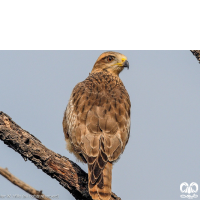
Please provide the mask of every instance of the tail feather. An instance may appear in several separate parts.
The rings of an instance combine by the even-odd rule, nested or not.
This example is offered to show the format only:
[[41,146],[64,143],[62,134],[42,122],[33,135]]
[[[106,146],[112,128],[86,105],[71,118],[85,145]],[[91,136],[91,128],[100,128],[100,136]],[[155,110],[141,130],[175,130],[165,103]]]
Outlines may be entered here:
[[103,180],[103,188],[100,186],[102,185],[101,180],[97,186],[97,191],[99,196],[101,200],[109,200],[111,197],[111,190],[112,174],[112,164],[109,162],[107,162],[103,171],[102,182]]
[[93,200],[109,200],[111,197],[111,191],[112,173],[112,163],[108,162],[107,162],[105,166],[100,175],[95,183],[92,183],[91,180],[92,168],[90,165],[88,168],[88,185],[90,196],[91,196]]
[[88,183],[89,193],[93,200],[100,200],[97,190],[97,185],[93,184],[92,185],[91,178],[92,170],[91,169],[91,165],[88,165]]
[[96,184],[93,188],[89,188],[89,193],[93,200],[100,200],[97,190],[97,186]]

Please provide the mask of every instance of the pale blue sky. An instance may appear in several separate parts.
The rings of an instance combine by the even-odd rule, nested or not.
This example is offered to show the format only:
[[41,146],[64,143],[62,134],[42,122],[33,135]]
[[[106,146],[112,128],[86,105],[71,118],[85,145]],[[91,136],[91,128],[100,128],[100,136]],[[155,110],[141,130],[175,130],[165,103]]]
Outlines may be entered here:
[[[126,55],[130,64],[129,71],[125,69],[120,76],[130,96],[132,105],[131,112],[131,134],[129,142],[120,160],[114,165],[112,187],[114,192],[124,200],[158,200],[163,199],[170,200],[181,199],[180,184],[184,182],[200,184],[200,111],[200,65],[190,51],[117,51]],[[77,83],[82,81],[87,77],[99,55],[105,51],[0,51],[0,83],[0,110],[10,115],[15,122],[42,141],[45,146],[54,151],[71,159],[76,162],[75,157],[66,150],[62,125],[63,114],[72,90]],[[0,167],[6,167],[16,176],[38,190],[42,190],[45,195],[59,195],[60,200],[70,200],[75,199],[58,182],[45,174],[29,161],[25,162],[21,156],[0,141]],[[27,194],[0,175],[0,195],[15,194],[24,195]],[[87,171],[87,166],[79,163],[83,170]]]

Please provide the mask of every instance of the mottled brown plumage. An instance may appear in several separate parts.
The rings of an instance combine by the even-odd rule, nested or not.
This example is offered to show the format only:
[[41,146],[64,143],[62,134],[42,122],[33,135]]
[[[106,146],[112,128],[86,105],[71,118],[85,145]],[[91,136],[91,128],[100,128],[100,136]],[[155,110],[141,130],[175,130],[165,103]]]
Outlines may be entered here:
[[97,60],[89,76],[84,81],[77,84],[73,90],[63,118],[63,128],[67,144],[67,149],[75,155],[78,159],[88,164],[88,185],[90,194],[93,199],[104,200],[110,199],[111,195],[112,165],[117,160],[124,150],[129,138],[130,128],[130,107],[131,105],[129,96],[121,80],[118,75],[122,71],[124,67],[128,67],[128,62],[126,57],[120,53],[112,52],[104,52]]

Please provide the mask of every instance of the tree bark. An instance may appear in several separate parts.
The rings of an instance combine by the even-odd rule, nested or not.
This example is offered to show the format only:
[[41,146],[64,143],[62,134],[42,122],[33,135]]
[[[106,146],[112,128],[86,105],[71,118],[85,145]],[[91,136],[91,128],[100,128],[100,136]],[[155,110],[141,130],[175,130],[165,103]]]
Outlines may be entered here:
[[190,50],[197,59],[199,62],[200,64],[200,50]]
[[[6,113],[0,112],[0,140],[4,141],[4,143],[17,152],[23,157],[26,162],[27,158],[29,160],[45,173],[55,179],[65,188],[78,200],[92,200],[89,194],[88,189],[88,177],[87,173],[82,170],[78,165],[71,161],[67,158],[56,153],[45,147],[35,136],[24,130],[11,119]],[[120,198],[112,192],[112,200],[120,200]]]

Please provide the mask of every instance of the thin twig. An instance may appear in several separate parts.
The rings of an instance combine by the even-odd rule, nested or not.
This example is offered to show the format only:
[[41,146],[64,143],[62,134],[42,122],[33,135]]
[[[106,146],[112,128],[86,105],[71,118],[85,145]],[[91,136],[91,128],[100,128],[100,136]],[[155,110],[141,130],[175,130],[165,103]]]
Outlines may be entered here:
[[46,197],[43,193],[42,195],[42,191],[38,191],[29,185],[19,179],[9,172],[7,168],[5,169],[1,167],[0,168],[0,174],[10,181],[12,183],[17,186],[31,195],[33,195],[36,199],[41,200],[50,200],[50,198]]
[[190,50],[197,59],[199,62],[200,64],[200,50]]

